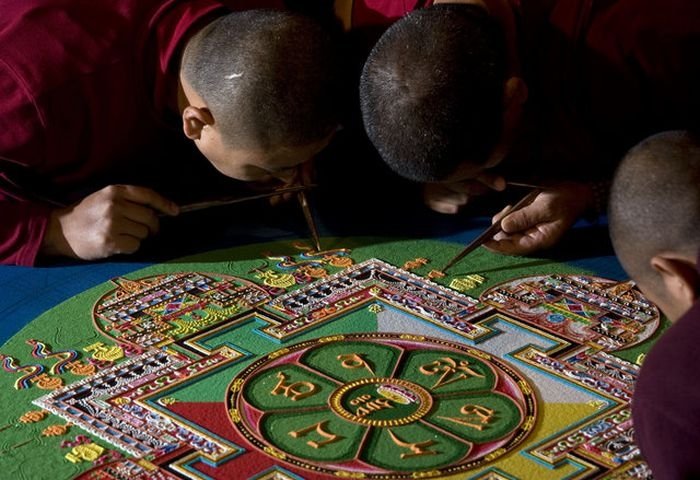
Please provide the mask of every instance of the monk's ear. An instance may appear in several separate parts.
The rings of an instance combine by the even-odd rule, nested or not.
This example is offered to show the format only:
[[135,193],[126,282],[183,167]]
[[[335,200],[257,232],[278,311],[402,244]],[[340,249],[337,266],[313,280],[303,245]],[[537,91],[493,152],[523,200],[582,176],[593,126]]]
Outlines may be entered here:
[[661,253],[653,257],[650,261],[651,267],[659,274],[665,287],[668,298],[672,299],[678,307],[685,311],[691,308],[697,298],[700,291],[700,274],[697,269],[696,265],[686,259],[672,255]]
[[528,98],[529,92],[527,85],[523,79],[519,77],[511,77],[506,80],[504,85],[503,100],[503,104],[505,112],[513,108],[522,108]]
[[210,126],[214,124],[213,116],[208,108],[202,108],[191,106],[186,106],[182,113],[183,130],[186,137],[192,140],[199,140],[201,137],[202,131],[206,126]]
[[503,100],[502,134],[499,143],[509,148],[511,144],[514,140],[514,136],[521,121],[525,103],[528,97],[528,88],[524,80],[519,77],[511,77],[504,83]]

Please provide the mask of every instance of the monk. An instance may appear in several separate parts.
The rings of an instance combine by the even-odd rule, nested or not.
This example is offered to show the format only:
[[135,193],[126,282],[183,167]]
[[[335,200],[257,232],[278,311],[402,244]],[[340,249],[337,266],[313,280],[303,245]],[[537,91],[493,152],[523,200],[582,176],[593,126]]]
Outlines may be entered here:
[[[137,182],[141,170],[171,172],[176,178],[181,164],[203,162],[227,177],[246,182],[271,180],[290,181],[299,166],[310,160],[327,145],[337,125],[334,37],[312,19],[285,10],[232,11],[216,0],[121,0],[117,2],[96,2],[84,0],[0,0],[0,158],[0,263],[32,266],[43,257],[62,256],[91,260],[138,251],[143,240],[159,231],[159,217],[179,214],[175,200]],[[189,187],[204,192],[208,186],[189,178]],[[199,153],[181,162],[180,156],[189,156],[193,145]],[[131,183],[118,183],[121,177],[137,178]]]

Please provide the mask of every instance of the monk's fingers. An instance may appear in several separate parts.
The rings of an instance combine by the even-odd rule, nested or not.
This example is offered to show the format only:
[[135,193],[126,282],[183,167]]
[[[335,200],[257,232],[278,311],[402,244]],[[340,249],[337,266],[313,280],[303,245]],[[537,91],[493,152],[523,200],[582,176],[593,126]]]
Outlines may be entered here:
[[508,205],[505,207],[492,218],[492,222],[490,223],[494,224],[500,221],[509,213],[512,208],[512,205]]
[[158,216],[154,210],[143,205],[131,202],[121,202],[119,214],[130,221],[146,227],[150,235],[156,234],[160,228]]
[[105,188],[109,194],[113,196],[114,200],[123,199],[131,202],[137,204],[152,208],[161,213],[168,215],[176,215],[180,212],[178,206],[173,202],[153,190],[148,188],[130,185],[114,185]]
[[469,195],[462,192],[457,192],[449,188],[442,184],[426,184],[423,193],[423,198],[425,205],[437,212],[451,214],[457,213],[461,207],[468,203],[469,199]]
[[141,243],[141,239],[130,235],[122,234],[124,235],[119,235],[115,238],[113,248],[113,254],[132,254],[139,250]]
[[110,234],[113,238],[117,238],[121,236],[129,236],[141,240],[148,238],[151,234],[149,227],[143,223],[137,222],[125,217],[121,217],[114,220],[112,224],[112,228]]
[[510,235],[501,232],[495,236],[492,240],[486,243],[485,247],[492,251],[507,255],[526,255],[539,249],[543,239],[539,232],[530,231],[526,235],[521,233]]
[[504,232],[509,233],[523,232],[535,227],[540,224],[552,221],[550,209],[544,204],[536,201],[531,204],[504,216],[501,221],[501,225]]
[[467,202],[462,203],[458,203],[447,201],[437,200],[431,199],[425,201],[426,206],[432,210],[439,213],[446,214],[455,214],[459,212],[460,206]]

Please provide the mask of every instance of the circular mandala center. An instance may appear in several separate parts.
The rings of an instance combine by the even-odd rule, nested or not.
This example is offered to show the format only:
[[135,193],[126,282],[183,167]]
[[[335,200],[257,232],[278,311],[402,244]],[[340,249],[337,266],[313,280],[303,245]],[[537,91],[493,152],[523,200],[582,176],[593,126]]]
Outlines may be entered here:
[[381,427],[389,427],[408,424],[421,418],[429,412],[433,403],[431,395],[423,387],[406,380],[391,378],[365,378],[346,384],[339,388],[331,395],[329,402],[333,411],[343,418],[358,424]]

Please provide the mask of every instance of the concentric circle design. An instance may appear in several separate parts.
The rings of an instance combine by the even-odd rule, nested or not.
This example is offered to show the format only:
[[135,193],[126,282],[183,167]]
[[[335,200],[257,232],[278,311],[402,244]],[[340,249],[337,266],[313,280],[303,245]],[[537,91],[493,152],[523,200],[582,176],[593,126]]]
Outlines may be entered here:
[[389,378],[366,378],[343,385],[331,395],[329,402],[332,410],[341,417],[358,424],[379,427],[388,427],[408,424],[420,419],[429,412],[432,406],[432,397],[424,388],[411,382],[399,379]]
[[509,452],[530,433],[536,422],[536,403],[534,393],[527,380],[511,366],[480,350],[432,338],[382,333],[368,333],[355,335],[339,335],[299,343],[271,353],[248,366],[232,380],[227,397],[227,406],[233,426],[255,447],[283,463],[337,476],[390,479],[414,478],[418,475],[445,475],[472,469]]

